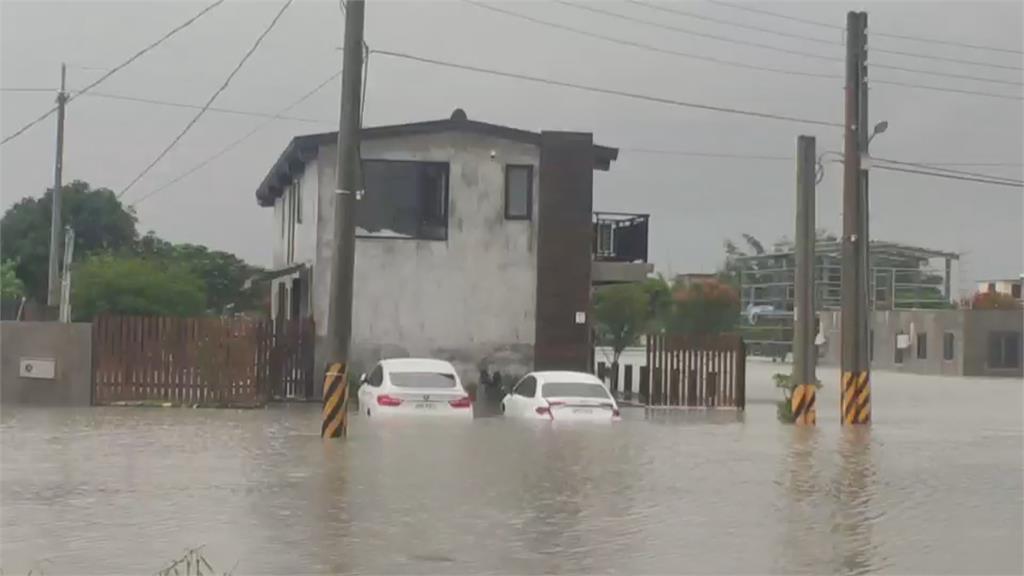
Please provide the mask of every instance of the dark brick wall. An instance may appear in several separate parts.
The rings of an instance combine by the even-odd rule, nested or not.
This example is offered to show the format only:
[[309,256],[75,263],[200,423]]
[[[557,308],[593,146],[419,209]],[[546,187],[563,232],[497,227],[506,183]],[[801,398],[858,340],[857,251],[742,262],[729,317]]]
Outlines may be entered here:
[[[537,283],[535,365],[536,370],[560,369],[588,371],[590,352],[590,299],[593,184],[594,155],[592,135],[588,133],[542,132],[541,139],[538,209]],[[581,311],[586,313],[586,324],[575,324],[575,314]]]

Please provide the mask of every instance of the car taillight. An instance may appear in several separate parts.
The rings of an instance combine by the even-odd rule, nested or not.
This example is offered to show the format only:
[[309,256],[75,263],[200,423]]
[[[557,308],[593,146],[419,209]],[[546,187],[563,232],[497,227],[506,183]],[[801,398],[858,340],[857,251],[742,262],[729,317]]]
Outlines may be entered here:
[[612,412],[613,417],[620,417],[620,411],[618,408],[614,408],[613,407]]
[[539,415],[550,415],[550,410],[548,406],[539,406],[535,408],[535,412]]
[[454,400],[449,401],[450,406],[454,408],[469,408],[472,406],[472,402],[469,396],[465,396]]
[[378,405],[383,406],[388,406],[392,407],[401,405],[402,403],[401,399],[384,394],[377,396],[377,401]]

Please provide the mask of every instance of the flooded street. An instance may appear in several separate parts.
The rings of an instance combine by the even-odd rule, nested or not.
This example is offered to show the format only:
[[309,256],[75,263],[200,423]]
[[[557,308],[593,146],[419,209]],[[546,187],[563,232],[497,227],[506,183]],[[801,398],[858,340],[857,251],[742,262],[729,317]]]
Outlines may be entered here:
[[750,362],[747,413],[683,414],[646,419],[642,410],[624,410],[624,421],[613,426],[557,427],[479,418],[471,423],[388,422],[385,426],[354,417],[348,441],[321,442],[316,405],[288,405],[253,411],[107,408],[87,409],[4,409],[2,424],[2,544],[0,564],[6,574],[23,574],[38,565],[50,574],[152,574],[191,547],[200,546],[216,569],[237,574],[333,573],[869,573],[1021,573],[1024,514],[1022,490],[1022,388],[1020,380],[962,379],[875,373],[871,429],[841,429],[838,420],[838,375],[822,369],[817,430],[800,430],[776,422],[771,374],[783,367]]

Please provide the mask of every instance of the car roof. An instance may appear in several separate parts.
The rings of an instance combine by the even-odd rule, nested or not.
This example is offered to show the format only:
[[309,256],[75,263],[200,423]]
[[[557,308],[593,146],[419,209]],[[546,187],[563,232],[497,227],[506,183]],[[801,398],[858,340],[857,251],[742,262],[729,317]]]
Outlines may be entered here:
[[456,372],[451,363],[442,360],[422,358],[395,358],[382,360],[380,363],[384,369],[390,372],[416,372],[420,371],[429,372],[450,373],[454,374]]
[[595,376],[589,373],[569,371],[540,371],[529,374],[534,377],[542,384],[546,382],[583,382],[597,384],[602,384],[600,380]]

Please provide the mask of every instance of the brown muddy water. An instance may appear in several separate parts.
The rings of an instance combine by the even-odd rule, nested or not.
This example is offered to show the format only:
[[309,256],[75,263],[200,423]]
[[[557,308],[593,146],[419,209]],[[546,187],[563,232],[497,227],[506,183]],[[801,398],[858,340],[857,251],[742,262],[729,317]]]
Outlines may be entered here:
[[316,405],[283,405],[252,411],[118,408],[66,409],[4,408],[0,422],[0,568],[8,575],[42,567],[46,574],[152,574],[191,547],[204,545],[204,554],[218,570],[246,574],[350,573],[462,574],[607,573],[777,573],[1020,574],[1024,569],[1024,482],[1022,476],[1022,383],[1018,380],[965,379],[874,373],[874,424],[868,429],[841,429],[838,419],[838,374],[822,369],[818,428],[807,431],[777,423],[770,375],[783,367],[750,362],[747,413],[680,414],[646,417],[642,409],[624,410],[624,421],[614,426],[556,427],[482,418],[461,425],[420,421],[379,423],[353,418],[348,440],[324,443],[318,436],[319,414]]

